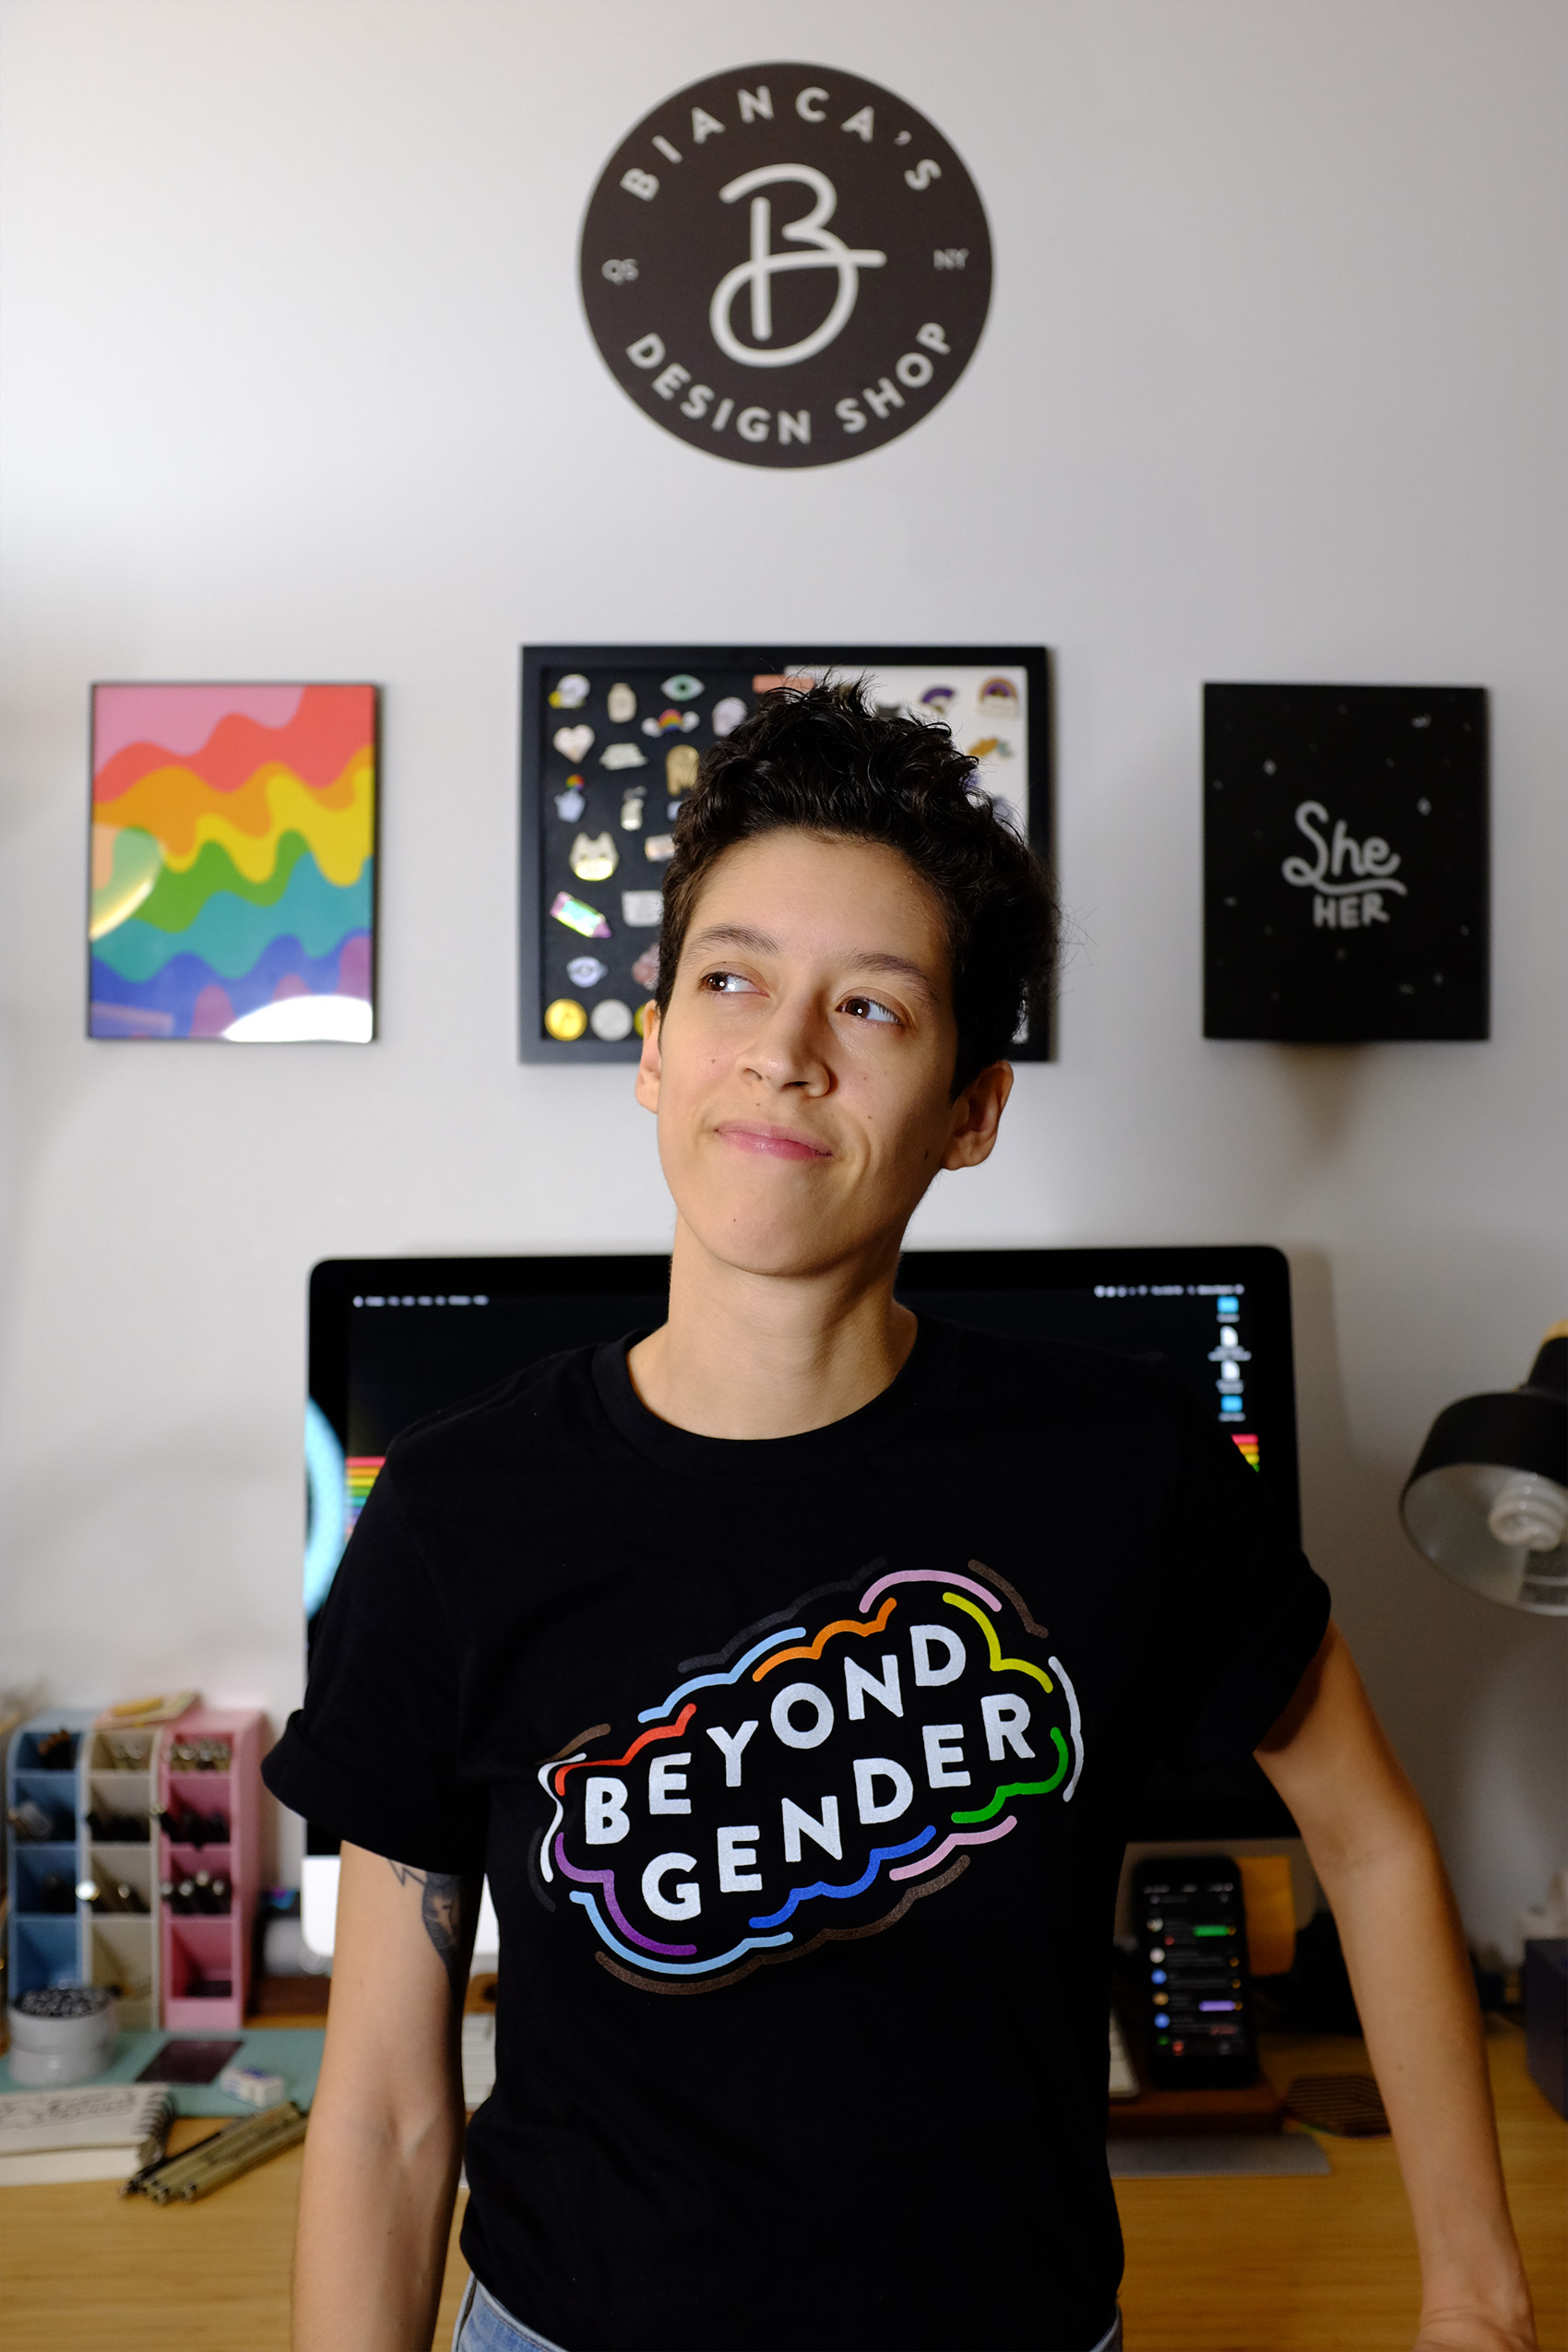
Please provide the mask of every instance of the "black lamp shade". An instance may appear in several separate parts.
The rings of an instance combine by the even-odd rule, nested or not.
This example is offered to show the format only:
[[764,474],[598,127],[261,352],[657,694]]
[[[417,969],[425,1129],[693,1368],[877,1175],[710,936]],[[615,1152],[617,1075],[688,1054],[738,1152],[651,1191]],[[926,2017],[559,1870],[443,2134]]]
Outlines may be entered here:
[[[1527,1382],[1518,1390],[1465,1397],[1445,1408],[1433,1423],[1401,1499],[1401,1515],[1409,1537],[1434,1564],[1486,1598],[1535,1613],[1568,1616],[1568,1543],[1562,1539],[1568,1518],[1568,1339],[1555,1334],[1543,1345]],[[1558,1539],[1550,1549],[1538,1548],[1555,1532]]]

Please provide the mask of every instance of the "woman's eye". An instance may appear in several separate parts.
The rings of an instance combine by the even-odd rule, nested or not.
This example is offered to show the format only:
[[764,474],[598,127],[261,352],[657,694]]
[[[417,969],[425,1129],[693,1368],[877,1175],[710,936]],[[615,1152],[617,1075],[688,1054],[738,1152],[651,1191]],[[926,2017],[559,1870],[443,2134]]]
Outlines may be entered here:
[[737,994],[754,992],[754,984],[743,976],[734,972],[718,971],[704,975],[700,985],[712,993]]
[[866,996],[856,995],[844,1000],[840,1009],[859,1018],[881,1025],[902,1026],[897,1015],[878,1001]]

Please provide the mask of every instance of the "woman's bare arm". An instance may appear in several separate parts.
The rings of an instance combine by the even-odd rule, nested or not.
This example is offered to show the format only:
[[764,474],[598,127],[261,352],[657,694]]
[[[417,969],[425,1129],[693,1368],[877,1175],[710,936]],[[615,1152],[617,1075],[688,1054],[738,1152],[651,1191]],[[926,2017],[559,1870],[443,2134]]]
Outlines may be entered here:
[[332,1988],[323,2064],[305,2144],[295,2257],[293,2352],[429,2352],[441,2291],[453,2203],[461,2164],[464,2123],[459,2052],[460,2021],[481,1882],[416,1871],[345,1843],[342,1848]]
[[1373,1713],[1343,1636],[1333,1624],[1290,1705],[1257,1752],[1259,1763],[1293,1812],[1336,1918],[1371,2058],[1391,2122],[1415,2226],[1424,2284],[1419,2352],[1534,2352],[1536,2342],[1529,2296],[1506,2204],[1479,2010],[1454,1899],[1430,1824]]

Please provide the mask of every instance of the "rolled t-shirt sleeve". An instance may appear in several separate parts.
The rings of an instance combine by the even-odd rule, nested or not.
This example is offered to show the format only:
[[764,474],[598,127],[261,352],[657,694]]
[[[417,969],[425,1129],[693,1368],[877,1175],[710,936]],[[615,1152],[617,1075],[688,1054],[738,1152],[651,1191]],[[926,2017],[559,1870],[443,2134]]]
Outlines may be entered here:
[[488,1799],[483,1788],[463,1785],[458,1771],[461,1635],[453,1595],[442,1588],[415,1539],[398,1491],[396,1444],[366,1501],[317,1622],[304,1700],[264,1764],[264,1779],[279,1801],[345,1840],[414,1867],[457,1874],[483,1870]]
[[1252,1753],[1287,1706],[1323,1640],[1331,1610],[1328,1587],[1309,1565],[1261,1475],[1245,1462],[1227,1432],[1214,1426],[1183,1389],[1181,1401],[1180,1459],[1166,1523],[1157,1603],[1156,1665],[1159,1752],[1177,1770],[1196,1771],[1235,1764]]

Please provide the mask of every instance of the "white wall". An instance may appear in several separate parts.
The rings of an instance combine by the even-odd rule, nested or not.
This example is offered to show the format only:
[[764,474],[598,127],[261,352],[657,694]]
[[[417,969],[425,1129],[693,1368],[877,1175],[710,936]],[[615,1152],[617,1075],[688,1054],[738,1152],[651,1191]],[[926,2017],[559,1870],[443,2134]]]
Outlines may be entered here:
[[[919,1219],[924,1242],[1278,1240],[1297,1265],[1308,1538],[1443,1837],[1473,1928],[1500,1935],[1566,1855],[1562,1627],[1504,1613],[1442,1582],[1403,1541],[1395,1498],[1431,1416],[1459,1393],[1517,1381],[1564,1294],[1562,888],[1565,860],[1562,8],[1535,0],[8,0],[3,105],[7,534],[0,922],[2,1679],[37,1669],[62,1700],[190,1681],[283,1715],[300,1687],[301,1405],[305,1270],[325,1253],[658,1245],[670,1225],[650,1133],[622,1071],[521,1069],[514,1057],[516,647],[526,638],[1039,639],[1058,649],[1062,879],[1077,924],[1056,1066],[1023,1070],[1003,1148],[984,1173],[944,1180]],[[968,376],[931,420],[878,455],[816,472],[776,474],[707,459],[645,422],[608,376],[583,328],[574,282],[576,224],[601,160],[658,97],[713,70],[784,53],[885,80],[934,116],[970,162],[991,211],[999,268],[991,327]],[[380,1041],[371,1049],[164,1050],[82,1040],[87,685],[89,679],[365,676],[386,683]],[[1204,678],[1484,683],[1495,697],[1495,1036],[1490,1044],[1324,1051],[1200,1039],[1199,685]]]

